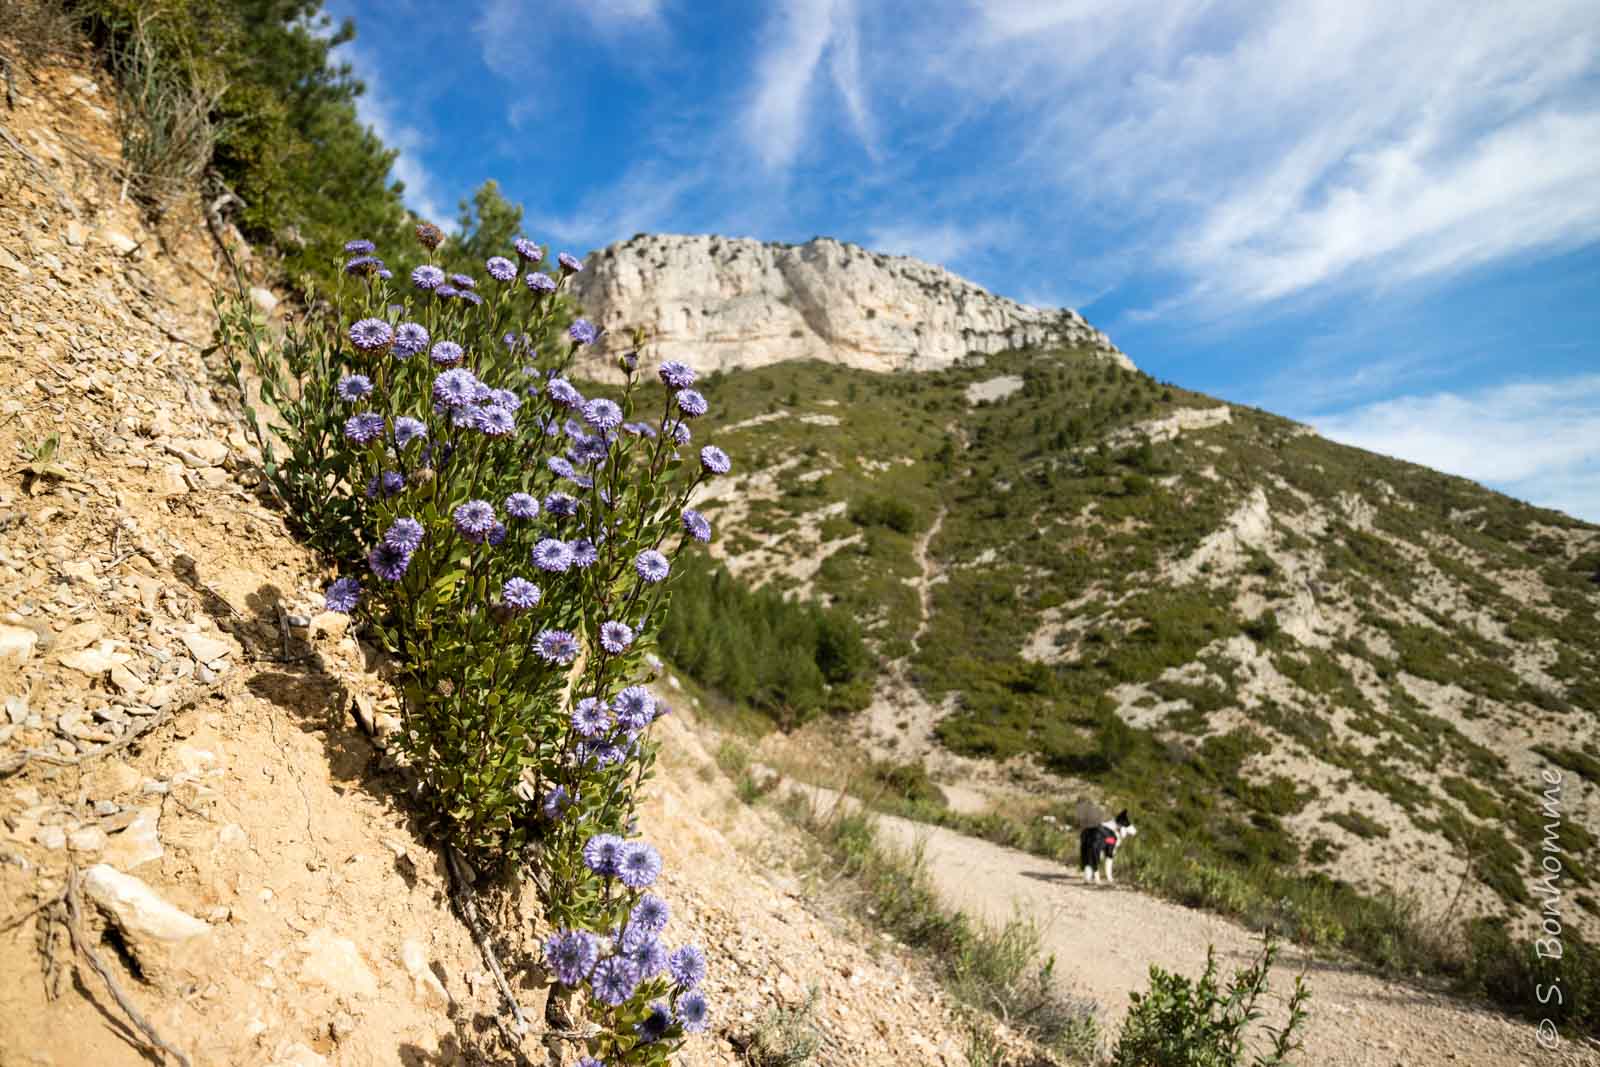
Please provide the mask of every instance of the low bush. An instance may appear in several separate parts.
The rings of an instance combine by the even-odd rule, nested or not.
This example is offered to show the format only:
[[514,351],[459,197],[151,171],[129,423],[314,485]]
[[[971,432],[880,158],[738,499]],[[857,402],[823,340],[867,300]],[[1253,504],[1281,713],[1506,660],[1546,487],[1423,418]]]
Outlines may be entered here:
[[[727,455],[711,444],[690,452],[690,422],[708,408],[688,366],[664,362],[658,388],[637,379],[635,357],[624,357],[621,397],[586,399],[566,377],[578,352],[597,338],[589,322],[573,322],[565,344],[534,351],[528,340],[549,332],[563,282],[583,264],[563,253],[545,274],[542,249],[520,239],[514,247],[526,273],[505,257],[490,258],[483,292],[475,279],[424,264],[398,285],[368,240],[347,244],[346,286],[331,317],[290,332],[285,352],[268,343],[246,311],[230,309],[221,336],[273,489],[344,573],[327,591],[327,610],[354,614],[385,653],[404,705],[396,744],[417,784],[414,792],[436,834],[483,865],[533,867],[547,918],[559,929],[546,945],[546,967],[558,984],[582,995],[589,1019],[601,1025],[589,1048],[607,1064],[664,1064],[686,1035],[705,1026],[704,958],[695,946],[664,947],[667,904],[647,891],[661,872],[660,854],[631,835],[636,792],[651,773],[656,752],[647,727],[665,710],[641,683],[666,610],[674,559],[688,542],[711,538],[708,521],[686,505],[702,480],[731,469]],[[264,384],[265,419],[249,404],[244,359]],[[426,252],[435,253],[444,235],[425,224],[416,233]]]
[[1219,985],[1214,947],[1208,947],[1205,971],[1197,981],[1151,966],[1149,991],[1131,994],[1132,1006],[1112,1053],[1113,1067],[1239,1067],[1247,1062],[1257,1067],[1279,1067],[1288,1063],[1290,1054],[1301,1048],[1300,1031],[1307,1016],[1305,1005],[1310,995],[1302,977],[1297,979],[1289,1003],[1289,1017],[1281,1029],[1266,1028],[1271,1040],[1266,1050],[1246,1060],[1250,1027],[1262,1017],[1258,1002],[1268,989],[1270,970],[1278,949],[1269,937],[1254,964],[1237,972],[1225,989]]

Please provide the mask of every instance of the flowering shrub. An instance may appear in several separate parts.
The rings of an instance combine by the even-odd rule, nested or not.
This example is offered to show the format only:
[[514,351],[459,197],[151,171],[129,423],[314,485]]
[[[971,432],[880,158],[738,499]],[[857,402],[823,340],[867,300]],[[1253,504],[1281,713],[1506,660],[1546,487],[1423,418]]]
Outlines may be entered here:
[[[577,353],[598,338],[595,326],[579,318],[556,345],[531,340],[551,337],[562,288],[582,264],[564,252],[551,273],[540,270],[544,250],[521,239],[512,248],[521,266],[497,255],[485,263],[486,283],[427,264],[393,278],[368,241],[350,242],[340,329],[291,332],[280,364],[241,331],[231,340],[248,345],[278,422],[269,428],[247,411],[279,495],[310,512],[305,529],[346,571],[326,592],[327,610],[358,614],[392,658],[405,702],[398,745],[419,780],[419,797],[438,830],[481,860],[535,863],[549,918],[563,931],[546,946],[550,970],[567,986],[585,988],[591,1008],[608,1028],[598,1051],[606,1064],[663,1062],[675,1039],[704,1026],[705,1002],[695,988],[705,964],[697,949],[663,947],[666,904],[645,891],[660,871],[655,849],[627,839],[636,792],[650,774],[655,752],[646,729],[665,710],[640,683],[664,615],[675,555],[687,541],[710,539],[709,522],[687,506],[697,484],[732,467],[727,455],[711,444],[695,448],[690,422],[707,410],[690,367],[667,361],[656,383],[639,379],[634,354],[620,359],[626,382],[614,397],[586,397],[567,376]],[[425,224],[417,236],[431,253],[444,236]],[[269,448],[275,435],[288,451],[280,465]]]

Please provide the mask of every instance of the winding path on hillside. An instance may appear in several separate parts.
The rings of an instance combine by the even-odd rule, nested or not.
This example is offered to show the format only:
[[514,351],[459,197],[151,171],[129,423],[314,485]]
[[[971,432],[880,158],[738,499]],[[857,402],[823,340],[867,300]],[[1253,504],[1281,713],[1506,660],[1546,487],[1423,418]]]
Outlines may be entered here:
[[[1127,1008],[1129,991],[1146,989],[1151,964],[1195,978],[1203,969],[1207,944],[1215,945],[1224,976],[1247,964],[1259,949],[1259,940],[1241,925],[1212,913],[1185,908],[1123,886],[1084,885],[1079,870],[941,828],[890,816],[878,817],[879,843],[904,850],[921,848],[935,887],[946,903],[997,927],[1020,915],[1038,924],[1044,952],[1055,955],[1057,979],[1063,992],[1099,1002],[1105,1030],[1113,1031]],[[1294,975],[1305,969],[1312,996],[1310,1021],[1299,1063],[1321,1067],[1541,1067],[1548,1065],[1600,1065],[1600,1052],[1566,1043],[1556,1053],[1540,1049],[1533,1025],[1424,987],[1379,978],[1352,967],[1285,950],[1271,978],[1274,1003],[1266,1021],[1278,1025],[1283,1014],[1276,997],[1291,990]],[[821,810],[839,801],[839,794],[819,787],[810,787]]]

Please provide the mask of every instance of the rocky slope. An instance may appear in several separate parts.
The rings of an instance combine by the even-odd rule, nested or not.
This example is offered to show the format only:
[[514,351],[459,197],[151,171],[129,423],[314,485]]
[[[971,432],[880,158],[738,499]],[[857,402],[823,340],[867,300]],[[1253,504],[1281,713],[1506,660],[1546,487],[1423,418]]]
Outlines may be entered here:
[[[957,809],[1072,818],[1077,798],[1140,809],[1150,841],[1208,856],[1225,869],[1315,872],[1330,890],[1394,891],[1428,916],[1494,915],[1526,935],[1541,921],[1533,884],[1546,849],[1562,855],[1562,923],[1596,932],[1600,753],[1592,739],[1600,682],[1600,529],[1424,469],[1333,444],[1286,420],[1160,384],[1107,365],[1090,351],[1005,353],[938,372],[883,378],[815,364],[789,364],[732,375],[712,388],[708,431],[751,461],[710,488],[724,541],[712,547],[744,579],[843,607],[861,621],[885,665],[875,702],[854,723],[873,755],[929,766]],[[1556,817],[1542,816],[1548,774],[1563,776]],[[894,526],[881,521],[884,499],[902,505]]]
[[[1131,370],[1129,359],[1073,310],[1032,308],[992,294],[942,268],[901,256],[885,255],[820,236],[799,246],[713,236],[639,235],[589,255],[585,270],[573,278],[573,293],[591,319],[614,333],[600,348],[601,356],[623,351],[633,327],[646,327],[653,340],[652,358],[683,360],[706,370],[762,366],[786,360],[815,359],[878,372],[940,369],[973,352],[982,354],[1035,345],[1064,344],[1089,348]],[[590,363],[591,371],[607,369],[598,359]]]
[[[440,854],[412,825],[403,785],[381,748],[395,705],[372,650],[337,616],[318,614],[328,571],[288,535],[282,517],[254,495],[255,463],[227,388],[202,353],[211,336],[210,289],[226,275],[199,220],[172,218],[158,235],[120,195],[113,100],[94,69],[19,73],[15,108],[0,111],[0,725],[0,1064],[135,1066],[153,1061],[127,1008],[194,1065],[574,1064],[570,1042],[545,1049],[542,1026],[505,1053],[496,1034],[503,1008],[477,944],[455,907]],[[806,845],[785,823],[742,807],[681,714],[663,723],[663,759],[640,823],[666,857],[665,891],[679,936],[701,940],[711,961],[712,1030],[685,1049],[680,1063],[733,1067],[752,1033],[779,1008],[801,1008],[813,988],[819,1064],[962,1063],[963,1029],[921,962],[826,908],[790,868]],[[546,982],[536,962],[543,927],[527,896],[508,891],[493,914],[492,939],[524,1006],[536,1019]]]

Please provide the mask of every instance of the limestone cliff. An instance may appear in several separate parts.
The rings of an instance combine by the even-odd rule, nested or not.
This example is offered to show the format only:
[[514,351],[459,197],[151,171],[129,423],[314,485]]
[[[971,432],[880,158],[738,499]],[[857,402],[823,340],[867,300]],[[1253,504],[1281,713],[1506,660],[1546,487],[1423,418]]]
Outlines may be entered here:
[[573,279],[573,292],[588,316],[613,334],[597,351],[611,356],[627,345],[630,328],[641,325],[651,330],[653,359],[681,359],[705,370],[759,366],[794,359],[817,359],[880,372],[940,369],[973,352],[985,354],[1044,343],[1089,346],[1131,370],[1130,360],[1074,310],[1034,308],[990,293],[940,267],[902,256],[889,256],[821,236],[799,246],[715,236],[638,235],[588,256],[585,270]]

